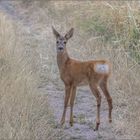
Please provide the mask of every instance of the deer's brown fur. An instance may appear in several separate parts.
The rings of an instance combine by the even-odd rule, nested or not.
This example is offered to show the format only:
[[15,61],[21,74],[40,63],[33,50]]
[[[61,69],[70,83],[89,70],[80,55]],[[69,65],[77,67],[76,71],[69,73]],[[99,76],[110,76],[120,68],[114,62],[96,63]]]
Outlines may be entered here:
[[[66,110],[68,105],[68,101],[70,101],[71,112],[70,115],[70,124],[73,125],[73,109],[74,101],[76,93],[76,87],[84,85],[89,85],[90,88],[93,94],[96,98],[97,102],[97,109],[96,126],[95,130],[99,130],[98,129],[100,122],[100,111],[101,99],[101,95],[98,89],[99,86],[102,90],[108,102],[109,108],[109,122],[113,121],[112,120],[111,114],[112,110],[112,99],[109,93],[107,86],[107,82],[109,75],[110,77],[111,69],[111,65],[108,61],[104,60],[98,60],[84,61],[84,62],[73,59],[70,58],[67,52],[66,45],[67,42],[69,38],[71,38],[73,34],[73,27],[63,38],[53,27],[53,32],[56,37],[57,43],[57,63],[59,68],[60,76],[65,85],[65,95],[64,108],[62,117],[61,122],[62,125],[65,121]],[[100,71],[100,69],[98,69],[103,67],[106,70]],[[98,64],[99,68],[97,66]],[[61,48],[60,50],[58,49]]]

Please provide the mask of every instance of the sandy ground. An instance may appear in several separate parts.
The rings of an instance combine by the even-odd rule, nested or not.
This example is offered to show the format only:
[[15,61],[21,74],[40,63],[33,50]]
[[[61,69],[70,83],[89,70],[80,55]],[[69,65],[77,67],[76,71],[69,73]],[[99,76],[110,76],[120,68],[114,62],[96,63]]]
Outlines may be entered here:
[[[74,125],[72,128],[69,124],[69,106],[67,110],[66,122],[64,126],[63,125],[64,131],[64,133],[68,134],[67,139],[77,139],[81,140],[106,139],[111,139],[115,140],[115,136],[112,131],[112,124],[109,124],[108,119],[108,109],[107,104],[105,99],[103,98],[101,110],[101,123],[100,128],[98,132],[96,132],[93,130],[95,126],[96,108],[96,101],[95,99],[88,88],[88,87],[81,87],[77,89],[77,94],[75,102],[74,111]],[[59,122],[62,114],[63,108],[64,95],[64,91],[56,88],[56,86],[52,85],[47,85],[44,90],[47,90],[47,95],[49,99],[50,105],[53,110],[55,117],[56,123],[56,127],[58,127],[59,129],[60,125]]]

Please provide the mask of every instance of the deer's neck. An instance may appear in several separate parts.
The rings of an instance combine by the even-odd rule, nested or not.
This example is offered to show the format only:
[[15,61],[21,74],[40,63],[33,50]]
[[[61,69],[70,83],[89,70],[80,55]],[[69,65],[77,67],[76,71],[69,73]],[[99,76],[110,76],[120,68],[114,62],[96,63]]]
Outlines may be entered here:
[[58,52],[57,55],[57,63],[60,71],[61,70],[62,70],[68,60],[70,59],[66,49],[65,48],[64,52]]

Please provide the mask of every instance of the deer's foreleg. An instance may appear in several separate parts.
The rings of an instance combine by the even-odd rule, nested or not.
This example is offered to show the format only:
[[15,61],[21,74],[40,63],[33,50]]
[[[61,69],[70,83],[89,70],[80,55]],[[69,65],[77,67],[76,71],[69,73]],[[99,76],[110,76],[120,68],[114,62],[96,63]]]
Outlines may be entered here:
[[69,86],[65,85],[65,94],[64,105],[63,114],[61,120],[61,124],[62,126],[65,122],[66,111],[68,103],[69,98],[70,96],[71,86]]
[[70,125],[73,126],[73,109],[74,103],[76,92],[76,87],[72,87],[71,93],[70,104]]

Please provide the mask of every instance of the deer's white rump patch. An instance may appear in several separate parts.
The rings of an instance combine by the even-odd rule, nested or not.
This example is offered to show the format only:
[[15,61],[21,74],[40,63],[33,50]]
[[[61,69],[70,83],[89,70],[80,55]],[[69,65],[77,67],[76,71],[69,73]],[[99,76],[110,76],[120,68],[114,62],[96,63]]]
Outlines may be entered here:
[[101,73],[108,73],[109,71],[109,66],[106,64],[96,64],[95,69],[96,72]]

